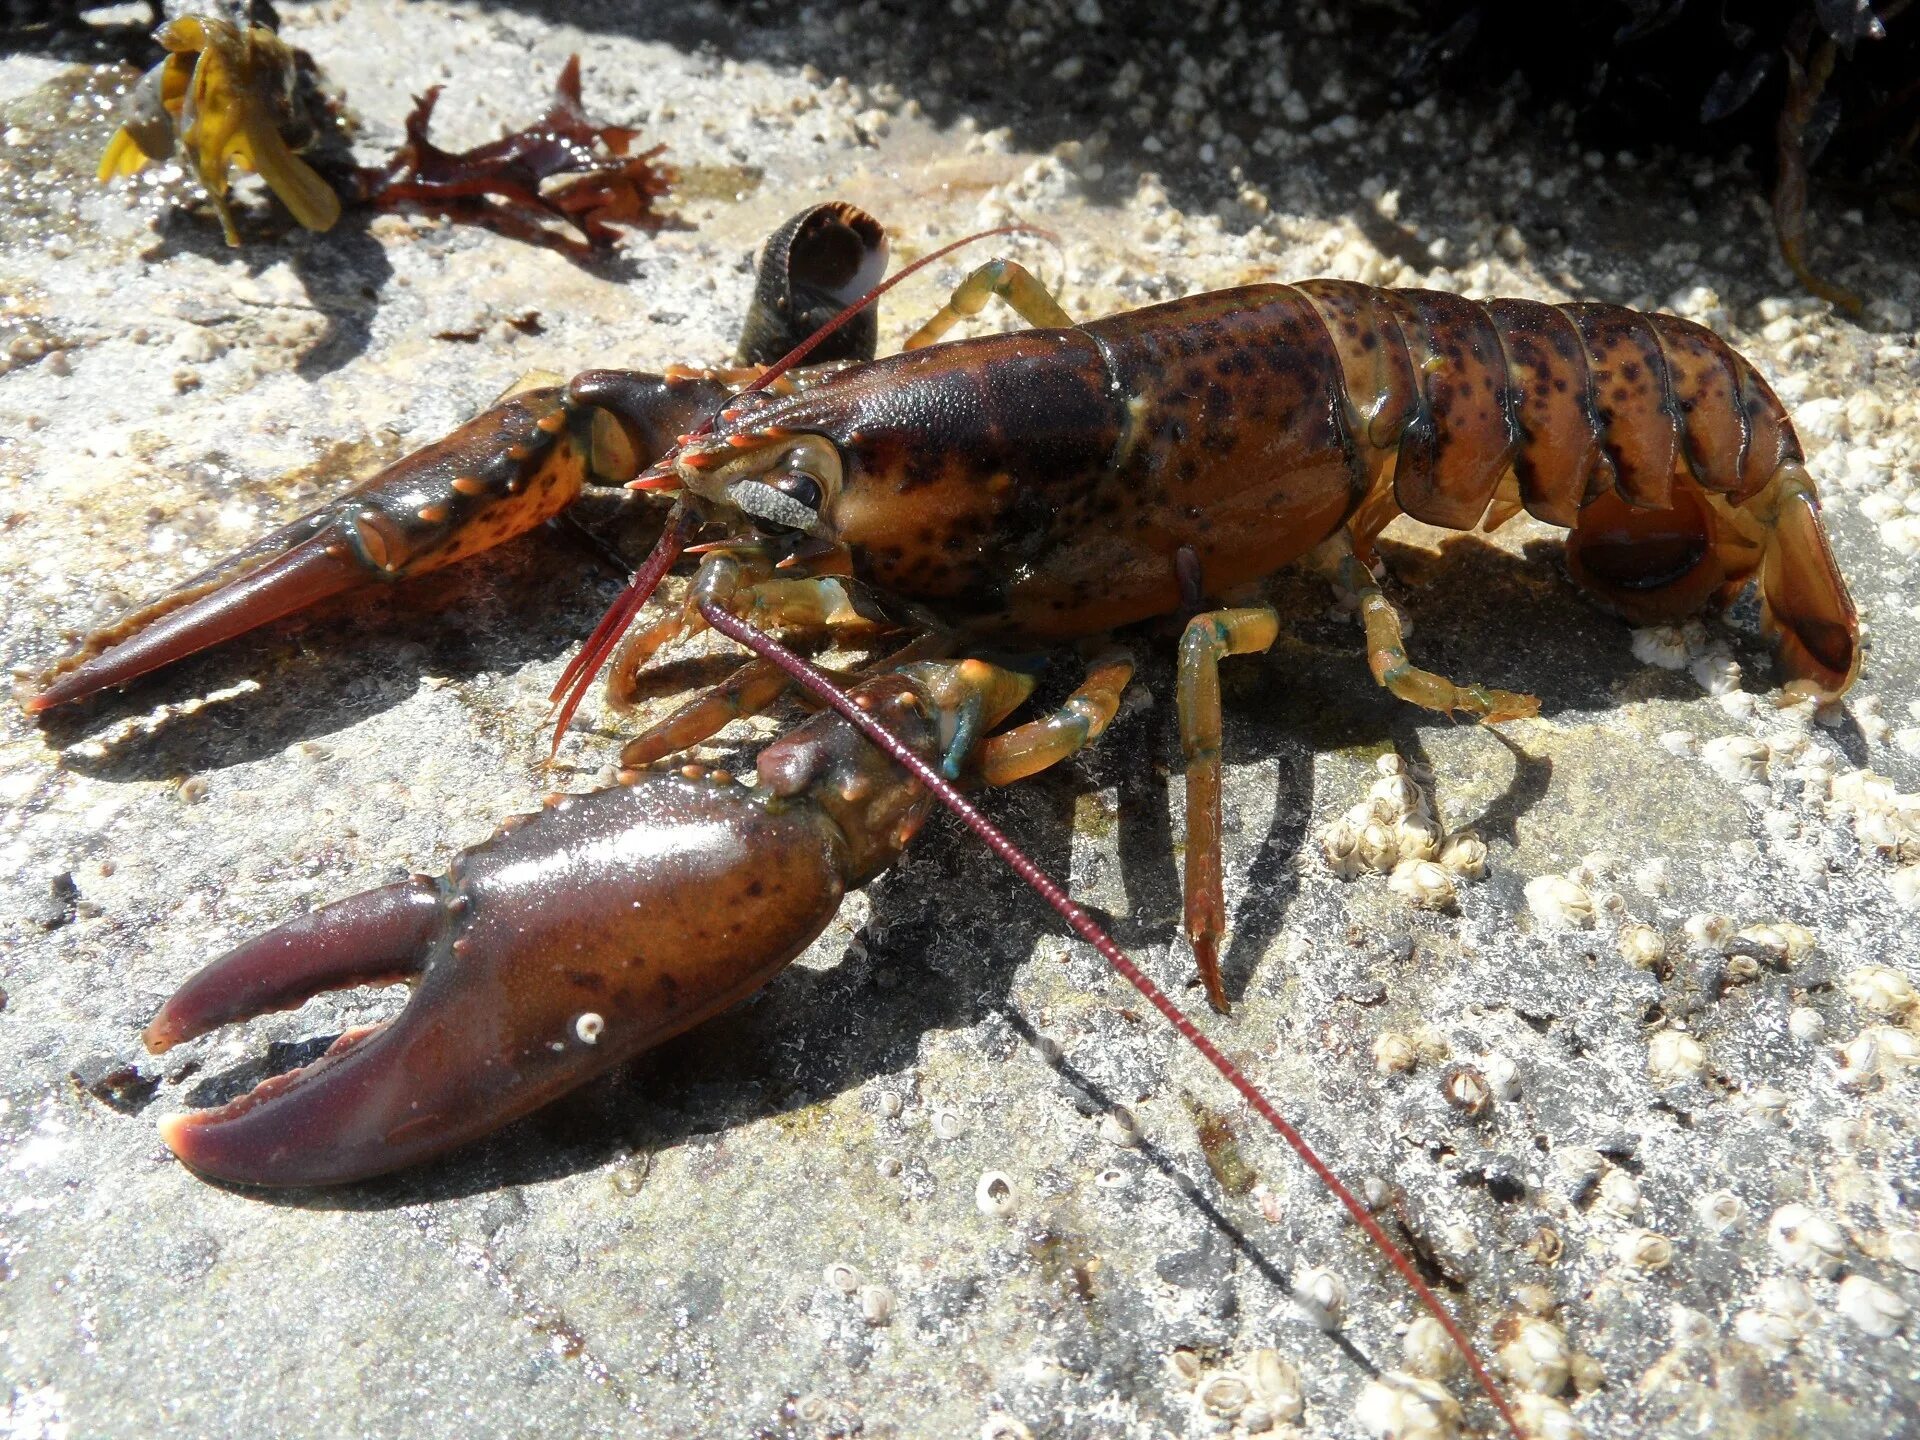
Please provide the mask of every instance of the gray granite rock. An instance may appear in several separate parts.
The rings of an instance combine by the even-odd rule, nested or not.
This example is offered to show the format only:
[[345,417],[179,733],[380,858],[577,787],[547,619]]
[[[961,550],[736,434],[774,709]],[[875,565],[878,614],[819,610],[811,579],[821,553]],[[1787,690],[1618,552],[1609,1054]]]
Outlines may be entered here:
[[[1491,732],[1414,713],[1372,687],[1355,625],[1307,578],[1275,582],[1288,629],[1271,655],[1227,667],[1231,1018],[1202,1023],[1373,1201],[1489,1354],[1502,1348],[1537,1433],[1881,1436],[1919,1408],[1915,1107],[1912,883],[1877,846],[1920,771],[1916,238],[1819,195],[1815,227],[1840,278],[1876,302],[1858,324],[1794,293],[1744,171],[1694,160],[1589,154],[1516,108],[1391,107],[1332,14],[1262,31],[1201,6],[1188,27],[1119,33],[1120,6],[1049,0],[976,35],[988,8],[329,4],[279,7],[363,120],[366,156],[393,142],[410,94],[442,82],[445,143],[469,144],[525,119],[568,52],[583,50],[589,107],[671,146],[684,221],[594,268],[474,230],[395,216],[290,234],[246,185],[239,252],[177,178],[102,190],[91,175],[129,71],[25,54],[0,59],[0,633],[12,664],[39,665],[74,631],[162,590],[361,472],[452,427],[524,372],[723,358],[743,310],[753,241],[802,204],[840,194],[884,217],[905,253],[1016,216],[1060,233],[1021,252],[1085,315],[1256,277],[1330,273],[1375,282],[1669,306],[1719,325],[1798,409],[1873,648],[1843,711],[1778,710],[1763,646],[1739,627],[1635,639],[1571,590],[1551,530],[1519,521],[1488,541],[1409,531],[1388,549],[1422,664],[1543,697],[1542,717]],[[205,1184],[167,1155],[153,1119],[232,1095],[394,1007],[389,992],[350,992],[149,1058],[137,1030],[200,961],[321,901],[444,862],[556,783],[540,766],[545,693],[616,583],[577,543],[543,533],[453,573],[249,637],[45,726],[0,720],[0,1433],[7,1435],[1150,1435],[1278,1428],[1353,1437],[1386,1396],[1373,1378],[1435,1354],[1408,1294],[1305,1172],[1089,953],[944,820],[761,996],[638,1064],[438,1166],[337,1192],[266,1197]],[[1134,699],[1096,750],[988,805],[1167,985],[1183,985],[1170,646],[1150,644]],[[1415,910],[1379,876],[1336,879],[1319,839],[1396,754],[1425,771],[1440,821],[1484,836],[1493,872],[1442,912]],[[604,781],[621,726],[592,707],[561,753],[564,788]],[[1595,907],[1590,927],[1554,930],[1526,885],[1570,870]],[[884,345],[932,309],[959,265],[888,301]],[[1291,1294],[1303,1269],[1331,1271],[1347,1298],[1328,1331]],[[1493,1096],[1471,1116],[1442,1087],[1470,1064]],[[975,1205],[987,1171],[1012,1187],[1004,1215]],[[1722,736],[1768,742],[1743,780]],[[1728,695],[1637,657],[1666,649]],[[1257,1399],[1233,1408],[1224,1372],[1244,1372]],[[1273,1384],[1297,1365],[1304,1415]]]

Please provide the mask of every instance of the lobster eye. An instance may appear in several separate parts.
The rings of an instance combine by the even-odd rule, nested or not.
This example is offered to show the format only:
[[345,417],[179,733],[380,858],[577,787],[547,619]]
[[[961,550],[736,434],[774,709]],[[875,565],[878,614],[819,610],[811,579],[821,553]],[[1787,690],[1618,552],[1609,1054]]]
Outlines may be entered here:
[[816,478],[807,473],[789,473],[778,476],[770,482],[772,488],[778,490],[817,515],[821,506],[823,497],[821,486]]
[[[763,534],[782,536],[800,532],[819,538],[829,537],[832,527],[830,514],[845,479],[840,453],[830,440],[816,435],[800,435],[778,450],[764,449],[744,455],[732,466],[723,468],[719,480],[727,504],[755,520]],[[715,499],[723,496],[707,491]]]

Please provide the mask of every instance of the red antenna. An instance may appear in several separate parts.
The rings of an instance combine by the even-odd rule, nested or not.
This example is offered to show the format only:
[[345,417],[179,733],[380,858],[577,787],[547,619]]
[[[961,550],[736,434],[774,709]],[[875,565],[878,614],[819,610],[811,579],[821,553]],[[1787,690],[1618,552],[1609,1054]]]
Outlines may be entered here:
[[596,674],[625,631],[682,552],[697,523],[684,506],[676,503],[653,550],[612,604],[581,649],[569,663],[548,698],[556,702],[565,694],[556,716],[548,759],[556,755],[560,740]]
[[1527,1440],[1519,1422],[1467,1336],[1374,1217],[1256,1085],[1201,1032],[1190,1017],[1120,949],[1116,942],[1016,845],[925,760],[855,702],[830,677],[782,646],[775,638],[709,600],[699,606],[709,625],[771,662],[847,720],[937,796],[1163,1016],[1274,1129],[1340,1203],[1402,1277],[1459,1350],[1479,1386],[1517,1440]]

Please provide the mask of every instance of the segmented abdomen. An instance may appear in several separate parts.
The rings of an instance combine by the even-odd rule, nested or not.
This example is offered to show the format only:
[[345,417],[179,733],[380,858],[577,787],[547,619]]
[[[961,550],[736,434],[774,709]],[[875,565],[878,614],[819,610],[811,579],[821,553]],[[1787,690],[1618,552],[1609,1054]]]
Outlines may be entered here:
[[1478,523],[1510,471],[1525,510],[1545,522],[1572,527],[1582,506],[1612,489],[1633,506],[1669,507],[1675,475],[1686,475],[1738,506],[1768,483],[1782,464],[1804,458],[1784,409],[1754,368],[1709,330],[1677,317],[1594,303],[1549,304],[1512,298],[1477,302],[1439,291],[1382,289],[1339,280],[1311,280],[1297,285],[1323,319],[1342,363],[1351,425],[1377,450],[1395,450],[1395,496],[1401,510],[1426,523],[1463,530]]

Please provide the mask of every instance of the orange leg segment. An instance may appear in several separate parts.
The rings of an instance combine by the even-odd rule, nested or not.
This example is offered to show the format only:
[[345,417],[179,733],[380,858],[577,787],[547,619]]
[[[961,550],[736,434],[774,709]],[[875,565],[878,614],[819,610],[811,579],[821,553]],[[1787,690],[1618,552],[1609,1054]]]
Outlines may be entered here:
[[1218,947],[1226,926],[1221,847],[1221,758],[1222,726],[1218,663],[1228,655],[1259,653],[1271,647],[1278,635],[1278,614],[1269,606],[1210,611],[1193,617],[1180,644],[1176,706],[1186,767],[1188,834],[1185,871],[1185,919],[1187,934],[1211,1006],[1222,1014],[1230,1009],[1219,970]]
[[974,766],[980,779],[990,786],[1004,786],[1037,773],[1065,759],[1099,737],[1112,721],[1133,671],[1133,658],[1123,650],[1105,651],[1090,664],[1085,680],[1054,713],[1011,729],[982,743]]

